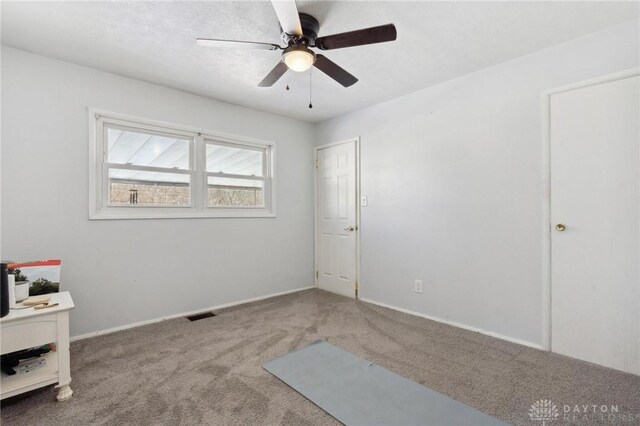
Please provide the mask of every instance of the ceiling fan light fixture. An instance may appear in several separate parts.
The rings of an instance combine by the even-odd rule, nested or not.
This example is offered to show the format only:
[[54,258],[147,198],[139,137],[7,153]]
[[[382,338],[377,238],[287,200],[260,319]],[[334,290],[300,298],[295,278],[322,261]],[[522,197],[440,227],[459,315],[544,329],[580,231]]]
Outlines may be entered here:
[[314,53],[309,49],[302,47],[292,47],[285,50],[283,54],[283,61],[287,66],[291,70],[297,72],[303,72],[309,69],[314,63],[316,58]]

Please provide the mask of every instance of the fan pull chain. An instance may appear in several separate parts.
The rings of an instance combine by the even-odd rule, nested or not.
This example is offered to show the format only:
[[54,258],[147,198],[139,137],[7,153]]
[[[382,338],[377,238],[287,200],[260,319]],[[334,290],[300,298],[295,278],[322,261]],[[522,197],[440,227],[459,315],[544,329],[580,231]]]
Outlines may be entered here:
[[289,91],[290,89],[288,82],[286,85],[286,90]]
[[309,102],[310,100],[308,108],[311,109],[313,108],[312,101],[312,70],[310,67],[309,72]]

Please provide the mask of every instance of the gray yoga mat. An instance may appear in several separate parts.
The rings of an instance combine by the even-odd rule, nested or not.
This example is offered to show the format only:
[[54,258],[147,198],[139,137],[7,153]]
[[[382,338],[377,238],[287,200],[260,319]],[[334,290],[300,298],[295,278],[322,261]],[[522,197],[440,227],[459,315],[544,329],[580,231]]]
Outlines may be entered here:
[[320,339],[306,347],[283,355],[264,364],[264,368],[345,425],[494,425],[502,425],[506,424],[463,403],[450,398],[387,370]]

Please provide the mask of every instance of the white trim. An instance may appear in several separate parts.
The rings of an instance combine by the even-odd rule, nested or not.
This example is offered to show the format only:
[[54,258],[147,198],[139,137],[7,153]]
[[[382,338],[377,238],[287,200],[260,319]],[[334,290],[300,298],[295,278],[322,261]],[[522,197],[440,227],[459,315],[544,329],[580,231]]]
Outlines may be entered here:
[[217,177],[231,179],[240,180],[265,181],[269,179],[262,176],[248,175],[229,174],[222,172],[210,172],[204,171],[206,177]]
[[89,184],[88,190],[89,196],[89,219],[95,217],[98,213],[97,207],[98,203],[98,199],[97,194],[102,192],[102,184],[96,179],[97,175],[97,167],[98,161],[96,157],[97,153],[97,149],[96,118],[97,112],[89,107],[88,112],[89,147],[89,174],[88,178]]
[[111,111],[88,107],[90,120],[95,120],[95,115],[101,115],[108,119],[112,119],[126,121],[129,125],[136,124],[145,124],[158,127],[163,127],[173,131],[181,131],[191,133],[200,133],[204,138],[213,139],[218,139],[221,141],[226,141],[237,144],[239,141],[243,143],[252,144],[258,147],[265,145],[274,145],[278,142],[261,139],[236,135],[194,127],[136,116],[132,115],[119,113]]
[[[89,220],[168,219],[181,218],[276,218],[276,142],[217,132],[92,108],[88,108],[90,145],[89,150]],[[108,205],[104,202],[108,197],[103,183],[108,165],[104,157],[104,146],[99,144],[104,122],[130,128],[144,129],[154,133],[163,132],[190,138],[191,146],[190,170],[177,169],[166,169],[167,172],[191,175],[190,185],[191,197],[189,206],[138,206],[134,209],[129,206]],[[206,164],[203,156],[206,151],[206,141],[243,148],[261,150],[267,158],[264,165],[265,173],[261,180],[265,182],[263,189],[265,205],[258,207],[209,207],[203,194],[206,189]],[[116,165],[118,169],[148,169],[143,166]],[[98,174],[98,166],[105,169]],[[165,171],[154,167],[152,171]],[[197,166],[205,167],[204,171]]]
[[314,146],[314,151],[318,152],[317,151],[331,147],[342,145],[348,143],[355,142],[359,144],[360,139],[359,135],[358,137],[349,138],[347,139],[335,142],[319,145]]
[[540,350],[543,349],[542,345],[507,336],[497,333],[481,329],[456,322],[420,313],[397,307],[365,298],[360,298],[360,301],[372,304],[407,314],[423,318],[444,324],[485,335],[525,346]]
[[591,86],[624,79],[636,76],[640,74],[640,67],[635,67],[629,69],[582,81],[574,83],[543,91],[543,95],[549,95]]
[[265,150],[266,141],[262,143],[247,142],[243,141],[240,145],[238,142],[238,139],[232,139],[228,137],[215,136],[206,134],[203,137],[205,145],[210,144],[208,145],[222,146],[247,150],[251,150],[259,152],[263,152]]
[[356,280],[357,293],[354,288],[357,300],[361,293],[360,266],[360,243],[361,227],[360,218],[361,214],[360,197],[360,136],[341,141],[314,146],[314,183],[314,202],[313,215],[314,237],[314,268],[313,277],[315,286],[318,286],[316,275],[316,271],[318,271],[318,264],[316,240],[317,232],[317,197],[318,161],[318,152],[323,149],[344,144],[355,142],[355,151],[356,156],[355,160],[356,188],[356,198],[355,202],[356,210]]
[[317,203],[318,191],[318,176],[319,166],[318,151],[318,147],[314,147],[313,154],[313,198],[313,253],[314,257],[313,278],[314,287],[318,288],[318,279],[319,275],[318,262],[318,256],[316,244],[317,242],[317,228],[318,224],[317,217],[318,201]]
[[104,162],[103,164],[105,168],[111,169],[124,170],[141,171],[156,172],[161,173],[174,174],[193,175],[195,171],[194,169],[175,169],[162,167],[150,166],[146,166],[130,164],[114,163]]
[[167,316],[143,321],[83,334],[71,337],[70,341],[76,341],[99,336],[155,323],[210,311],[218,310],[226,308],[254,302],[271,298],[316,288],[314,286],[305,287],[276,293],[272,294],[245,299],[239,301],[208,307],[186,312],[174,314]]
[[360,138],[359,135],[356,139],[356,233],[356,275],[357,283],[356,300],[360,297],[362,288],[360,262],[361,264],[361,252],[360,248],[361,240],[361,189],[360,187],[361,181],[361,166],[360,159],[361,161],[360,148]]
[[634,68],[610,74],[544,91],[541,94],[542,134],[542,181],[543,187],[542,214],[543,218],[542,241],[542,314],[543,318],[542,325],[542,349],[551,351],[552,345],[552,332],[551,267],[551,231],[552,227],[551,220],[551,171],[550,104],[551,95],[573,90],[628,78],[640,75],[640,68]]
[[[261,208],[252,209],[248,208],[238,209],[225,207],[221,208],[211,208],[201,213],[190,211],[182,212],[178,212],[179,209],[191,209],[191,207],[174,207],[154,208],[154,212],[148,211],[143,211],[146,207],[140,207],[139,210],[122,212],[98,213],[89,219],[92,220],[128,220],[151,219],[194,219],[217,218],[239,219],[244,218],[275,218],[277,214],[258,210],[265,210]],[[163,212],[159,212],[160,209],[167,209]],[[168,213],[167,210],[173,210]]]

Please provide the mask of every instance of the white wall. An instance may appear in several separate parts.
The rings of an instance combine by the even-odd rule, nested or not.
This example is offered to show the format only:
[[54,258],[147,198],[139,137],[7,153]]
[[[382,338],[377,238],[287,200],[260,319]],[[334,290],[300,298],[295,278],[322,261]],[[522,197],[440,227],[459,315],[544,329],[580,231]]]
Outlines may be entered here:
[[[312,141],[320,144],[361,136],[362,192],[369,197],[369,206],[362,209],[361,297],[537,345],[542,343],[542,154],[540,91],[639,65],[638,22],[630,22],[313,126],[282,117],[232,105],[4,47],[2,51],[2,81],[1,242],[3,259],[62,258],[63,266],[62,286],[73,294],[77,307],[72,314],[72,336],[210,306],[312,285]],[[88,106],[191,126],[278,142],[277,219],[199,219],[88,221]],[[424,295],[413,293],[413,278],[424,280]]]
[[[26,260],[62,258],[62,288],[71,291],[77,306],[71,317],[71,334],[76,335],[173,314],[313,285],[312,158],[313,125],[188,94],[159,86],[31,54],[2,46],[2,259]],[[91,107],[244,136],[277,141],[277,219],[189,219],[88,221],[88,116],[87,107]]]
[[[361,193],[368,196],[369,206],[362,208],[361,245],[361,297],[537,345],[542,344],[543,307],[542,236],[542,205],[544,197],[542,180],[541,91],[551,88],[639,66],[638,24],[635,20],[377,105],[318,124],[315,143],[320,144],[361,136]],[[424,295],[413,292],[413,278],[424,280]]]

